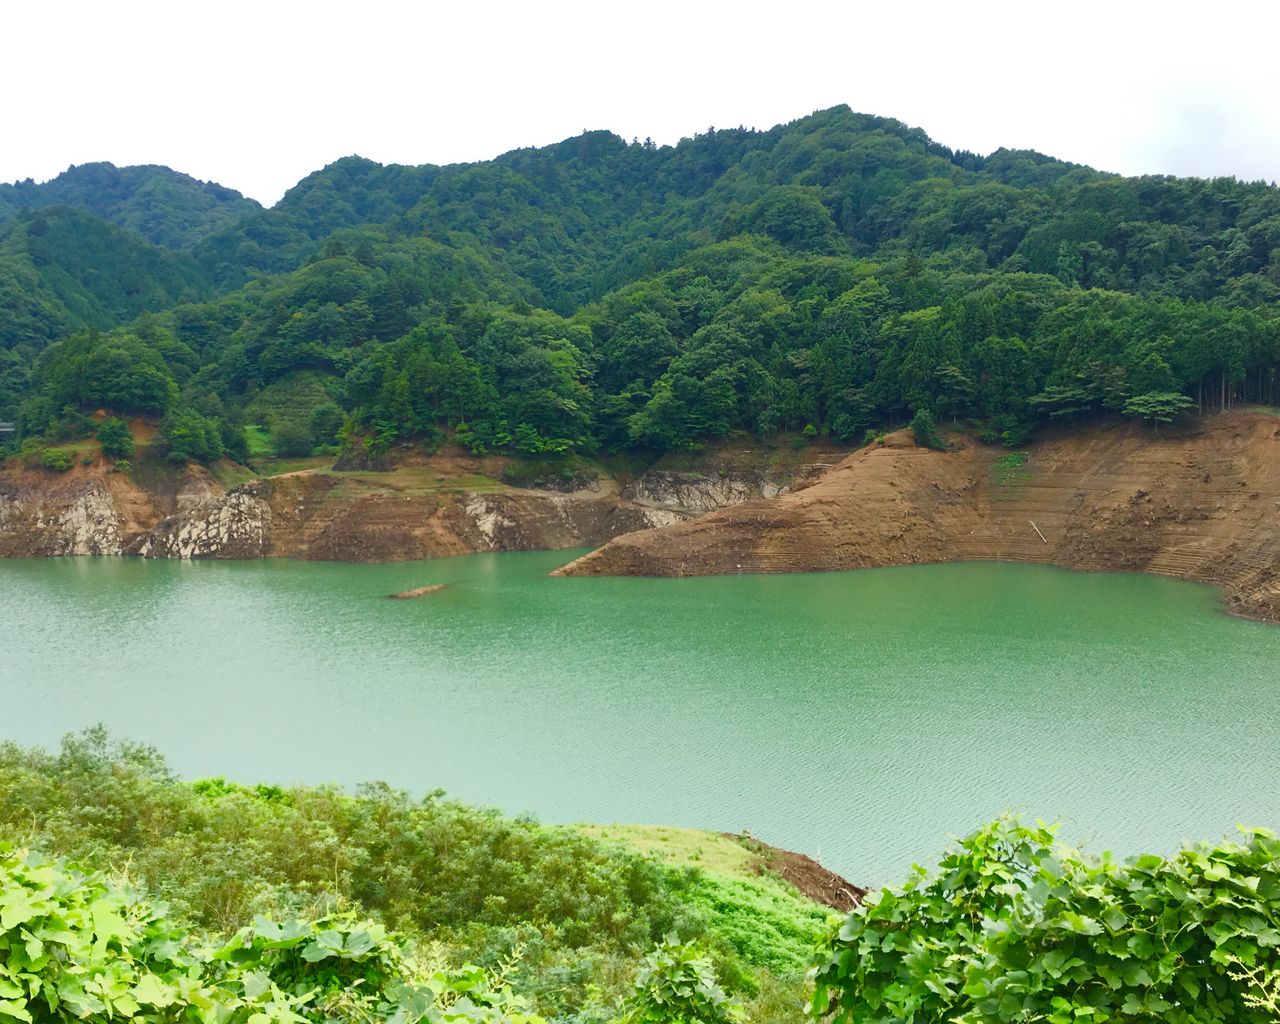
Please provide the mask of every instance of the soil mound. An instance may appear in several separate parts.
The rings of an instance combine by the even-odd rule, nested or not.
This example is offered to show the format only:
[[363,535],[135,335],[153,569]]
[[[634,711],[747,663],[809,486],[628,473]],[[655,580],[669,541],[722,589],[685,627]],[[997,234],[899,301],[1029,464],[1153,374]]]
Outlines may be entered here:
[[848,912],[861,904],[868,890],[853,884],[806,855],[782,849],[762,842],[745,832],[739,835],[722,833],[725,837],[742,843],[756,856],[754,867],[758,873],[770,873],[778,875],[810,899],[843,912]]

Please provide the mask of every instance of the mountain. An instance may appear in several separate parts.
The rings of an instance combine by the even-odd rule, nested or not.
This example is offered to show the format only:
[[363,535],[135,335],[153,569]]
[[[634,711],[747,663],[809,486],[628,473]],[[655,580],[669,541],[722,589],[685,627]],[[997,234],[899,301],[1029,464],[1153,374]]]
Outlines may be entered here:
[[85,212],[66,206],[52,206],[25,213],[0,227],[0,292],[14,297],[15,303],[4,303],[6,317],[0,324],[0,344],[8,348],[22,341],[42,341],[50,331],[21,326],[29,318],[12,316],[18,302],[30,309],[29,323],[60,325],[60,329],[86,327],[106,329],[136,317],[140,313],[200,298],[209,291],[200,269],[192,260],[149,243],[139,236]]
[[162,166],[148,165],[119,168],[106,161],[74,166],[43,185],[28,181],[0,185],[0,221],[14,217],[22,210],[33,210],[54,205],[64,205],[88,211],[112,223],[136,232],[155,244],[171,249],[185,249],[260,207],[236,191],[214,183],[204,182]]
[[[171,253],[81,210],[27,211],[0,236],[0,307],[8,327],[6,385],[28,435],[73,431],[65,409],[111,407],[111,395],[85,381],[83,366],[140,358],[160,379],[146,401],[205,417],[203,453],[217,453],[244,422],[264,426],[276,447],[305,452],[345,422],[344,437],[381,455],[394,443],[454,437],[473,448],[557,458],[577,451],[690,448],[735,432],[801,431],[853,444],[870,431],[916,419],[925,438],[938,420],[969,421],[991,439],[1017,446],[1042,424],[1125,414],[1161,423],[1186,405],[1280,402],[1280,190],[1262,183],[1111,175],[1030,151],[999,150],[987,156],[945,148],[904,123],[835,107],[768,130],[714,129],[662,148],[602,131],[468,165],[403,167],[348,156],[305,178],[270,210],[230,197],[187,251]],[[80,327],[115,328],[114,337],[56,345],[34,367],[31,354]],[[82,201],[108,211],[125,210],[86,184]],[[162,313],[140,330],[127,325],[142,310]]]

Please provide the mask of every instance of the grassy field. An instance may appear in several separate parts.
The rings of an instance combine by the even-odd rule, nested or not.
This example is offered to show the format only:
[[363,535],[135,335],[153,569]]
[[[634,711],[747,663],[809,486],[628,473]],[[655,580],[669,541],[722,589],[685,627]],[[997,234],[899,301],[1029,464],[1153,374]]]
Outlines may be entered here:
[[726,876],[757,878],[752,865],[757,858],[737,840],[710,831],[661,825],[614,825],[581,825],[580,830],[599,840],[616,842],[647,854],[654,853],[669,863],[679,866],[697,867]]

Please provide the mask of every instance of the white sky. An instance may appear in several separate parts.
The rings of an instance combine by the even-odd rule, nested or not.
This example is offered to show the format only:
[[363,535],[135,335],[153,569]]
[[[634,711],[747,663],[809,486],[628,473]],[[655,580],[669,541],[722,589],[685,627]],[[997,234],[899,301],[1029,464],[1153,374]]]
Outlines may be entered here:
[[1280,0],[1239,0],[1235,3],[1068,0],[981,3],[877,0],[703,3],[696,0],[475,2],[167,0],[2,0],[3,58],[0,62],[0,180],[49,179],[74,162],[158,163],[232,187],[269,204],[305,174],[352,152],[383,162],[438,163],[485,159],[519,146],[548,144],[591,127],[669,144],[712,125],[766,127],[839,103],[921,127],[940,143],[985,153],[1000,146],[1034,149],[1108,170],[1280,179]]

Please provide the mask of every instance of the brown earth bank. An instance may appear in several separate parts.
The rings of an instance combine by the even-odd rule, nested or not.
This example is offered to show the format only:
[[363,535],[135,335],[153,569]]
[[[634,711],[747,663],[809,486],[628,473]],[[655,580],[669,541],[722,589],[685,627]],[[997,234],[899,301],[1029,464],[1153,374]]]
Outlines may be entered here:
[[305,469],[257,477],[229,487],[222,480],[251,475],[244,467],[224,466],[217,475],[196,465],[179,470],[137,459],[130,473],[113,472],[110,461],[92,455],[63,474],[11,461],[0,470],[0,557],[133,554],[146,557],[243,559],[275,556],[358,562],[383,562],[492,551],[572,548],[598,545],[618,535],[683,520],[732,503],[784,492],[798,480],[814,477],[845,454],[779,444],[756,452],[722,447],[695,457],[683,455],[612,476],[601,467],[571,481],[547,480],[547,486],[504,484],[510,460],[447,453],[424,457],[409,455],[391,472],[331,470],[322,460],[311,460]]
[[752,865],[757,874],[776,874],[810,899],[843,912],[848,912],[861,904],[869,890],[853,884],[806,855],[790,851],[761,842],[747,831],[740,834],[722,833],[725,837],[741,843],[755,855]]
[[1037,562],[1090,571],[1146,571],[1214,584],[1221,588],[1228,611],[1263,620],[1280,622],[1280,417],[1230,411],[1157,432],[1135,424],[1110,424],[1045,436],[1018,454],[957,437],[947,452],[916,447],[904,430],[847,457],[812,485],[769,501],[756,500],[717,510],[697,519],[622,536],[557,571],[560,575],[633,575],[666,576],[831,570],[968,560]]

